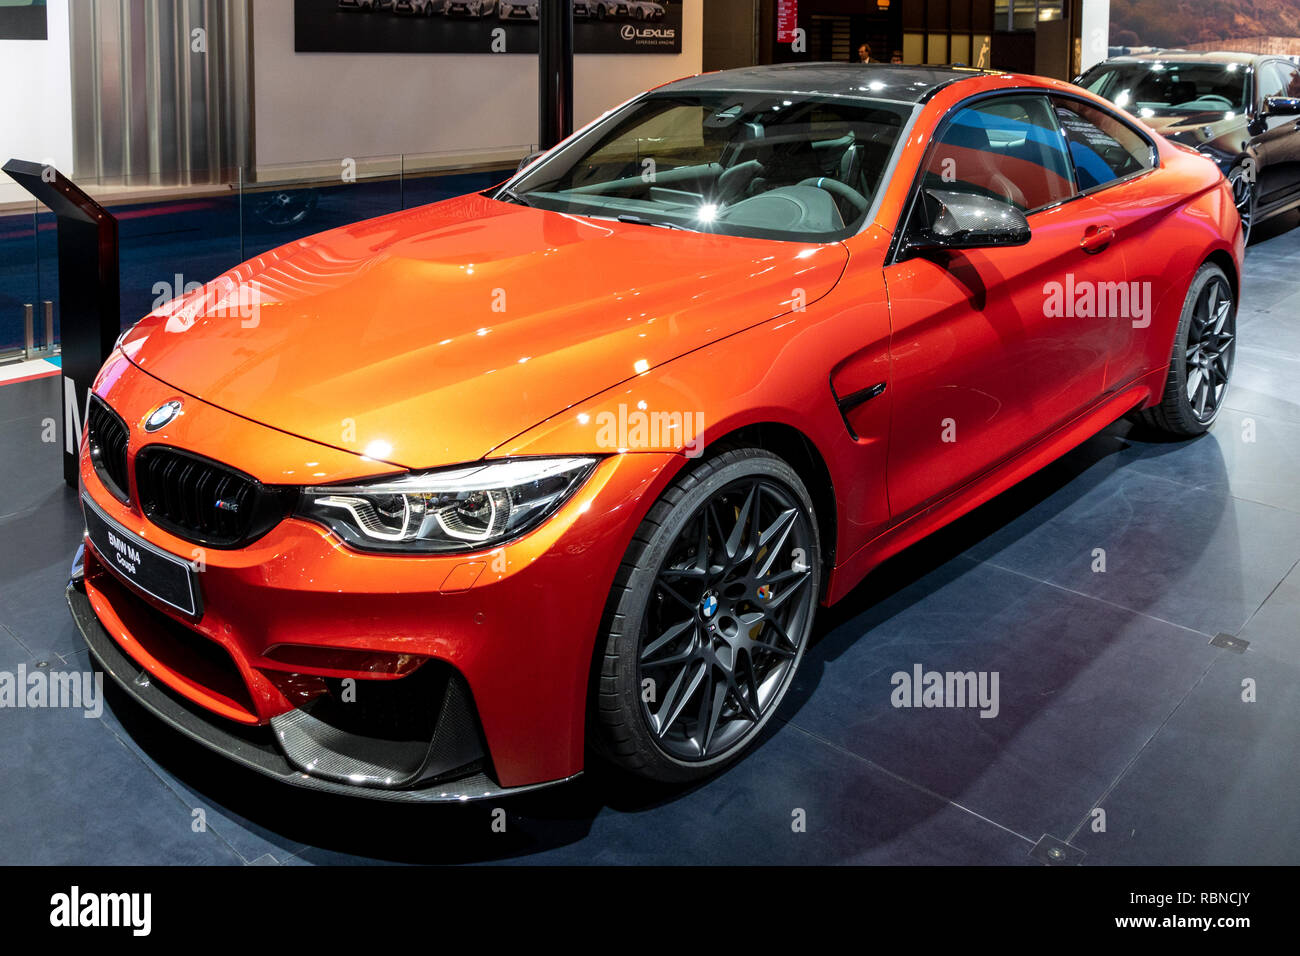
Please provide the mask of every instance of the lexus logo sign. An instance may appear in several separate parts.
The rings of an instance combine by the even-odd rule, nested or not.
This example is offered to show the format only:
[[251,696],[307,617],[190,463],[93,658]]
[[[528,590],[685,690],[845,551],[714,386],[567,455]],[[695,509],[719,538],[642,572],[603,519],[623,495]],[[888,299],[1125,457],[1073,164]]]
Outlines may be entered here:
[[620,36],[626,41],[643,40],[673,40],[676,34],[674,29],[653,28],[639,29],[630,24],[625,24],[620,31]]

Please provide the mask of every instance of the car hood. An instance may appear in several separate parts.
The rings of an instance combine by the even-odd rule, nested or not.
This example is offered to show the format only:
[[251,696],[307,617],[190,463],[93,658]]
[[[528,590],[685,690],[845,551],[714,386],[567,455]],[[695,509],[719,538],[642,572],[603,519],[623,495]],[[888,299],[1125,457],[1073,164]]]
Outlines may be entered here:
[[697,348],[815,301],[836,284],[848,256],[843,245],[736,238],[570,216],[470,195],[321,233],[261,255],[149,315],[125,335],[120,346],[133,363],[174,388],[244,417],[302,437],[407,467],[423,468],[478,459],[503,442],[577,402]]

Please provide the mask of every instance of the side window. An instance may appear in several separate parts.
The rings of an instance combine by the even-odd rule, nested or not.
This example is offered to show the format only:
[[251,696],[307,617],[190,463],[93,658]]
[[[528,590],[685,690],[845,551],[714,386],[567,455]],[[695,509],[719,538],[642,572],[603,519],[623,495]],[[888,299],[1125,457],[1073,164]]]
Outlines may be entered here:
[[1300,98],[1300,70],[1293,66],[1282,65],[1281,67],[1286,82],[1284,95],[1293,98]]
[[1283,78],[1287,81],[1286,91],[1283,92],[1282,96],[1300,96],[1300,71],[1293,66],[1281,65]]
[[1296,68],[1281,62],[1273,61],[1264,64],[1259,71],[1259,81],[1261,92],[1261,99],[1273,96],[1290,97],[1300,97],[1300,72]]
[[1059,99],[1055,101],[1056,114],[1066,137],[1080,190],[1088,190],[1152,167],[1151,151],[1148,142],[1125,123],[1101,109],[1077,101]]
[[1286,80],[1279,64],[1269,61],[1261,65],[1256,72],[1260,95],[1259,99],[1261,103],[1269,97],[1286,95]]
[[1012,95],[980,101],[955,113],[946,124],[928,158],[922,187],[986,195],[1008,202],[1027,212],[1070,197],[1075,191],[1062,137],[1046,97],[1035,95]]

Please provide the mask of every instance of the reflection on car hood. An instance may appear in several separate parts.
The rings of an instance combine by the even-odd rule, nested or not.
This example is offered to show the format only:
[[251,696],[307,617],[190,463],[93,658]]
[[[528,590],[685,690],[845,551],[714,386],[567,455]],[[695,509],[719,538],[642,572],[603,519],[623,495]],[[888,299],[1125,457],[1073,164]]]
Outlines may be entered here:
[[[1142,121],[1169,139],[1193,146],[1198,146],[1238,131],[1243,131],[1248,121],[1245,115],[1238,113],[1228,119],[1224,110],[1189,113],[1163,113],[1141,117]],[[1204,135],[1208,129],[1209,135]]]
[[843,246],[713,236],[643,225],[583,219],[471,195],[343,227],[290,244],[250,260],[196,292],[151,313],[123,337],[122,348],[136,365],[175,388],[239,415],[306,438],[416,469],[471,460],[564,408],[673,358],[786,312],[800,299],[810,303],[834,287],[848,256]]

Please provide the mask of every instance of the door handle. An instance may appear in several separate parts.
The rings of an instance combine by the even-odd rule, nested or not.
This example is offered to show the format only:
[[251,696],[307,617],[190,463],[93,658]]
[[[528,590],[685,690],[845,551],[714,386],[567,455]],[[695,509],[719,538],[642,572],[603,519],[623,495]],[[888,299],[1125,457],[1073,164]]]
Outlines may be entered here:
[[1087,252],[1096,254],[1108,246],[1114,237],[1114,230],[1108,225],[1092,225],[1087,228],[1080,242],[1080,247]]

